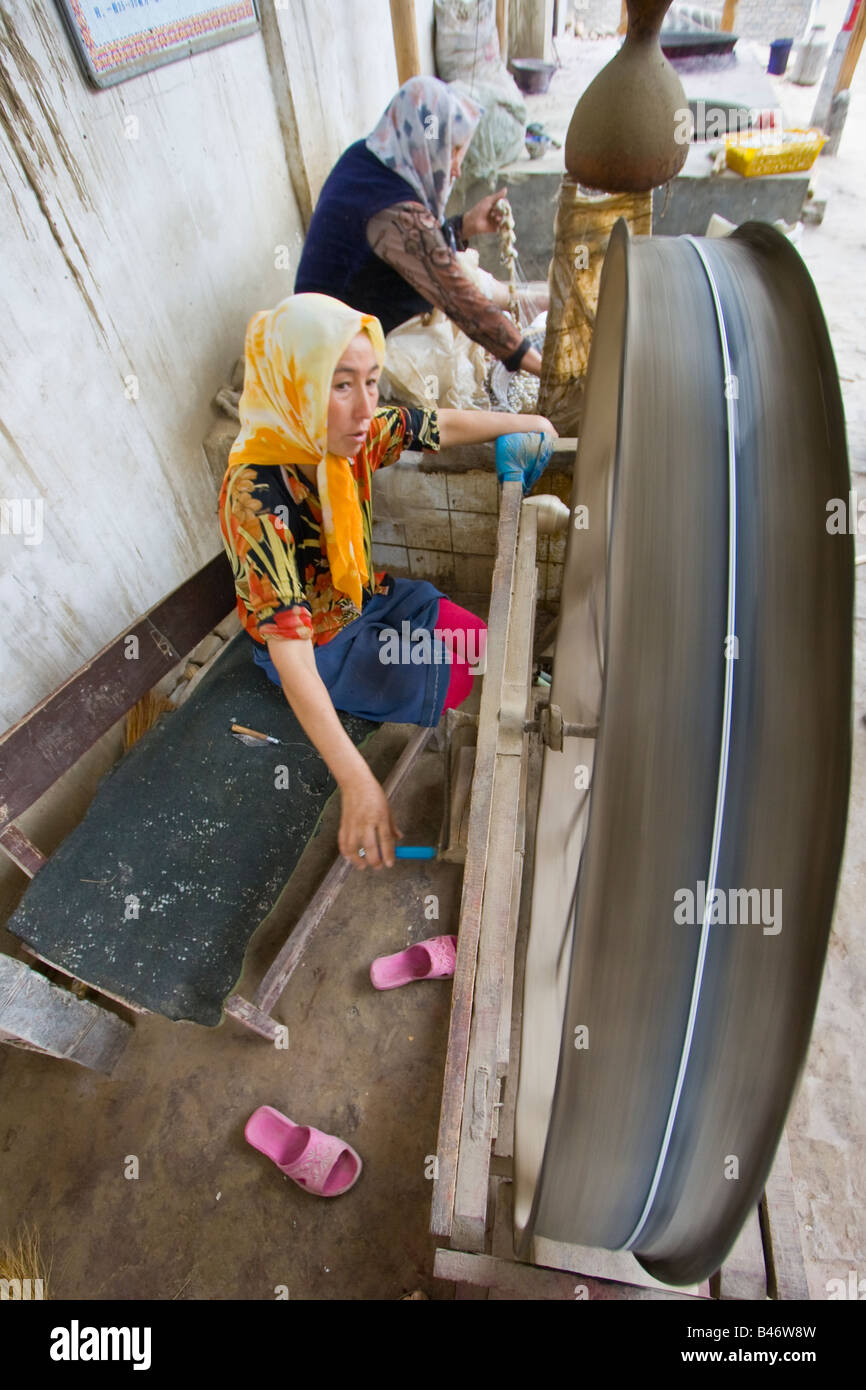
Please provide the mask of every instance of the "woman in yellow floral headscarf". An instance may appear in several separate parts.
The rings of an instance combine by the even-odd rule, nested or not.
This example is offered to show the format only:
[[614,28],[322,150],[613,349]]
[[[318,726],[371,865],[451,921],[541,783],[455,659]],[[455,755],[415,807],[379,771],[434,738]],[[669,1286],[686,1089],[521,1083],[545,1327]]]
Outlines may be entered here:
[[[334,775],[343,794],[339,849],[359,867],[392,865],[395,828],[383,790],[340,723],[337,708],[374,720],[436,725],[444,708],[460,703],[469,692],[486,629],[480,619],[451,603],[433,585],[372,570],[372,472],[394,461],[405,448],[476,442],[522,431],[556,432],[544,418],[500,413],[376,408],[384,347],[379,320],[322,295],[302,293],[254,316],[247,328],[244,389],[238,406],[242,428],[231,453],[218,504],[222,535],[233,569],[241,619],[255,646],[255,659],[284,691],[298,719]],[[418,662],[417,651],[398,660],[383,654],[390,637],[427,635],[428,660]]]

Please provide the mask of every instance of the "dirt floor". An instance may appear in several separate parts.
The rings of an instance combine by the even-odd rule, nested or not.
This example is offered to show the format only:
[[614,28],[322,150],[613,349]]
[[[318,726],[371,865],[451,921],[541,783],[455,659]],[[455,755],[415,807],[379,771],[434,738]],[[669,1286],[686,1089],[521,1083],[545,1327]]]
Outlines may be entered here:
[[[387,874],[353,875],[274,1014],[289,1030],[289,1048],[278,1051],[231,1023],[212,1031],[147,1016],[110,1081],[67,1063],[0,1047],[0,1234],[25,1221],[37,1225],[52,1264],[50,1293],[57,1298],[272,1299],[283,1285],[292,1299],[396,1299],[417,1288],[438,1299],[454,1296],[433,1278],[426,1159],[435,1149],[450,992],[447,980],[380,994],[372,990],[366,970],[375,956],[454,928],[460,888],[459,869],[443,864],[403,864]],[[803,1245],[812,1297],[826,1299],[828,1280],[866,1275],[866,1093],[860,1061],[866,982],[866,565],[857,569],[855,751],[848,838],[830,952],[806,1071],[788,1124]],[[815,193],[828,199],[824,225],[805,228],[798,246],[817,284],[833,338],[848,418],[853,487],[866,499],[866,371],[864,257],[866,214],[866,60],[857,72],[851,110],[838,158],[820,161]],[[353,1193],[329,1203],[306,1195],[243,1141],[244,1122],[260,1103],[346,1137],[364,1158],[365,1172]],[[336,806],[331,806],[318,836],[251,951],[250,974],[300,911],[336,847]],[[435,837],[441,813],[441,759],[431,750],[396,805],[399,823],[410,838]],[[791,122],[808,117],[816,92],[781,80],[776,85]],[[388,727],[377,757],[388,767],[408,731]],[[438,920],[424,915],[430,894],[438,898]],[[127,1177],[131,1156],[138,1159],[138,1178]]]
[[[9,1048],[0,1048],[2,1226],[10,1230],[17,1221],[37,1226],[51,1262],[51,1297],[74,1299],[268,1299],[283,1296],[313,1299],[396,1299],[419,1288],[435,1299],[453,1297],[453,1288],[431,1278],[434,1243],[427,1233],[431,1191],[426,1156],[435,1153],[451,982],[426,982],[384,994],[373,990],[368,973],[372,959],[454,928],[462,873],[457,865],[406,862],[385,873],[352,873],[273,1014],[288,1030],[288,1047],[277,1049],[230,1021],[212,1030],[151,1015],[137,1021],[135,1034],[111,1080],[64,1062]],[[344,1197],[327,1202],[307,1195],[243,1140],[244,1122],[261,1103],[345,1138],[360,1152],[365,1166],[357,1187]],[[330,863],[336,850],[336,798],[284,894],[251,943],[242,988],[258,979]],[[396,820],[409,841],[436,840],[441,813],[441,753],[424,752],[410,788],[396,800]],[[411,731],[405,726],[384,726],[369,759],[383,777]]]

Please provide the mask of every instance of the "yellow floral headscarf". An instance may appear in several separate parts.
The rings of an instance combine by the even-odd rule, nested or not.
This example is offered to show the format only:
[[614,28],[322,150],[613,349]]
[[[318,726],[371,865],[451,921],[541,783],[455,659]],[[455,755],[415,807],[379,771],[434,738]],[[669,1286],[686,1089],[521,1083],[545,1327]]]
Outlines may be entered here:
[[349,596],[360,610],[362,603],[362,585],[369,580],[364,556],[362,516],[350,460],[327,452],[328,405],[333,374],[346,347],[361,330],[368,334],[380,366],[384,363],[384,338],[378,318],[359,312],[330,297],[312,292],[288,297],[271,311],[260,311],[251,319],[246,333],[244,389],[238,406],[242,429],[229,455],[229,469],[248,465],[317,464],[317,482],[326,552],[334,586]]

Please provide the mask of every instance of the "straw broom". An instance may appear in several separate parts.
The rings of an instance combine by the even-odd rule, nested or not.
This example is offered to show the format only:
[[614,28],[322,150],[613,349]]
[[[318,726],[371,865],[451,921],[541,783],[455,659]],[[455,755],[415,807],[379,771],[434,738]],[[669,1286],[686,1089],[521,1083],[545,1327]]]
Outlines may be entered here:
[[10,1240],[0,1243],[0,1280],[34,1280],[38,1279],[42,1280],[42,1299],[49,1299],[48,1286],[50,1267],[46,1266],[41,1251],[38,1229],[24,1226]]
[[162,713],[175,707],[169,698],[163,695],[155,695],[153,691],[149,691],[128,711],[126,718],[123,746],[126,753],[139,739],[153,727]]

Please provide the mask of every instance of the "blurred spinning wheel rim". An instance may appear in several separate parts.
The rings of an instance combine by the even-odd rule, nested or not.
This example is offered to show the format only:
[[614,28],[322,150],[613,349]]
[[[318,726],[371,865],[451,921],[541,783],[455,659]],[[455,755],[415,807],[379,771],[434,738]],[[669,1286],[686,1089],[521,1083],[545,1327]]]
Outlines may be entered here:
[[[827,502],[848,495],[849,476],[838,378],[820,305],[804,264],[785,238],[762,224],[748,224],[727,240],[632,239],[623,222],[614,229],[603,272],[571,506],[588,508],[587,529],[570,528],[551,696],[567,721],[600,725],[599,740],[566,740],[563,753],[544,750],[515,1130],[515,1236],[519,1254],[529,1256],[533,1234],[569,1244],[631,1249],[650,1273],[670,1283],[696,1283],[718,1268],[763,1188],[809,1043],[844,840],[849,775],[853,544],[827,531]],[[676,894],[691,892],[697,910],[702,882],[740,906],[740,890],[779,892],[780,922],[675,922]],[[584,767],[593,792],[576,785]]]

